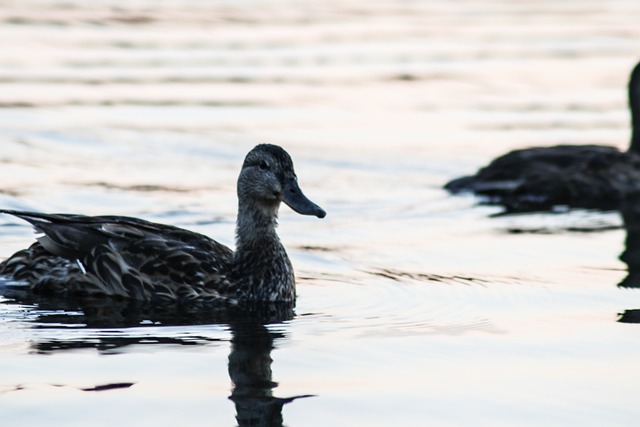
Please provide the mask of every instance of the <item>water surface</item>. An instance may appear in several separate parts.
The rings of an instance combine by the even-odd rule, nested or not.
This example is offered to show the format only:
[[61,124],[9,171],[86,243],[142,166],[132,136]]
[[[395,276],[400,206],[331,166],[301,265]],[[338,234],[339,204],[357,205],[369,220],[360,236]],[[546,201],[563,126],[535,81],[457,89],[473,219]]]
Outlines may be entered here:
[[[135,216],[193,229],[232,246],[236,208],[235,183],[244,154],[260,141],[281,144],[293,155],[302,189],[329,213],[323,221],[299,216],[283,206],[279,231],[297,272],[299,297],[295,316],[264,325],[195,319],[189,322],[140,320],[136,325],[88,325],[82,310],[33,301],[0,300],[0,410],[6,423],[14,425],[243,425],[258,417],[264,425],[310,426],[346,425],[633,426],[640,415],[637,396],[640,329],[637,325],[640,291],[620,286],[630,267],[619,260],[628,234],[618,213],[582,211],[497,217],[498,208],[479,205],[473,197],[451,197],[440,188],[448,179],[472,172],[493,157],[515,147],[564,143],[597,143],[625,147],[630,136],[625,84],[638,55],[640,5],[631,0],[574,2],[566,1],[272,1],[269,8],[255,2],[203,1],[134,2],[33,0],[4,2],[0,12],[0,205],[8,208]],[[0,219],[0,256],[5,257],[34,240],[29,226],[5,216]]]

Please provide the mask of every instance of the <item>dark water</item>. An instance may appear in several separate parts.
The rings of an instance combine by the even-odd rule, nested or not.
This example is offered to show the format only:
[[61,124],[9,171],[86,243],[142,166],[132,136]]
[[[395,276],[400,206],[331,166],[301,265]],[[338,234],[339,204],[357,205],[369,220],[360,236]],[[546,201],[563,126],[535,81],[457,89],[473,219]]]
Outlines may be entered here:
[[[244,154],[259,141],[281,144],[293,155],[302,189],[329,212],[324,220],[302,217],[282,208],[279,232],[297,271],[299,296],[295,317],[276,319],[267,325],[207,319],[144,320],[124,325],[94,324],[81,310],[40,301],[17,303],[5,295],[0,303],[0,412],[6,425],[242,425],[259,420],[265,425],[311,426],[344,425],[635,426],[640,415],[638,403],[640,328],[637,324],[640,290],[620,286],[630,267],[618,258],[626,248],[635,248],[634,228],[626,229],[618,213],[582,212],[493,217],[500,209],[478,205],[472,197],[452,197],[440,189],[445,181],[470,172],[510,148],[561,143],[599,143],[625,147],[629,138],[625,83],[638,58],[640,4],[634,1],[296,1],[251,2],[201,1],[134,2],[3,1],[0,11],[0,201],[1,207],[95,214],[125,214],[186,227],[232,245],[236,207],[235,182]],[[33,241],[31,229],[13,218],[0,218],[0,256],[4,257]],[[633,249],[623,259],[635,269]]]

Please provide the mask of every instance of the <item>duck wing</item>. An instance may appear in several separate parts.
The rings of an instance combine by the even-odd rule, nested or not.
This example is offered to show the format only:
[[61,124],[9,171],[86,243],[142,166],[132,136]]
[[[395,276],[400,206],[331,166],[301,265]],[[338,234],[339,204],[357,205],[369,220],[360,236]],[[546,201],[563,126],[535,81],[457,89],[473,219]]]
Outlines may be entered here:
[[469,191],[487,195],[508,194],[529,180],[534,179],[541,175],[555,175],[587,167],[595,162],[620,158],[626,156],[615,147],[592,145],[560,145],[548,147],[538,147],[514,150],[497,158],[481,169],[474,175],[451,180],[444,188],[454,193]]
[[557,205],[588,208],[607,209],[616,208],[621,198],[629,189],[638,187],[640,180],[640,157],[630,153],[623,153],[614,147],[593,145],[560,145],[549,147],[540,147],[516,150],[497,158],[474,175],[456,179],[448,183],[445,188],[454,193],[470,191],[487,198],[486,203],[503,205],[510,211],[548,210]]
[[[32,224],[36,231],[42,233],[37,242],[54,258],[80,261],[86,270],[82,281],[70,274],[69,283],[55,286],[80,293],[103,294],[145,300],[150,300],[159,297],[166,299],[219,298],[221,293],[231,288],[226,276],[233,253],[229,248],[203,235],[168,225],[159,224],[135,218],[116,216],[89,216],[65,214],[47,214],[8,210],[0,210],[0,212],[18,217]],[[48,283],[47,278],[43,277],[38,281]],[[42,256],[38,256],[37,261],[42,263]]]
[[0,209],[0,213],[9,214],[20,218],[32,224],[35,230],[44,234],[37,239],[50,253],[69,259],[81,259],[97,246],[112,241],[131,242],[141,240],[171,240],[197,246],[203,250],[231,252],[231,250],[206,236],[176,227],[147,221],[137,218],[121,216],[90,216],[70,214],[47,214],[41,213]]
[[547,147],[537,147],[512,151],[494,160],[486,167],[479,171],[478,178],[487,180],[496,179],[521,179],[532,173],[539,173],[545,170],[564,170],[588,164],[597,159],[616,157],[623,155],[617,148],[608,146],[588,145],[559,145]]

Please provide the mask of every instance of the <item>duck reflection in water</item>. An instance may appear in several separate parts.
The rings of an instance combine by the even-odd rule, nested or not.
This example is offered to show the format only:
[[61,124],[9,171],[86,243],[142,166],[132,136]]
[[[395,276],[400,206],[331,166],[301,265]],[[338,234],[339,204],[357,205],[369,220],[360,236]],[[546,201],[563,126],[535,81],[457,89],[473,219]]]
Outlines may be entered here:
[[284,405],[296,399],[310,396],[312,395],[302,395],[285,398],[280,398],[273,396],[273,390],[278,384],[272,381],[272,375],[271,366],[272,362],[271,353],[274,347],[274,339],[285,338],[282,333],[269,331],[263,324],[247,322],[231,324],[233,335],[231,342],[231,351],[229,357],[229,375],[233,383],[233,389],[230,398],[235,404],[237,414],[236,418],[239,426],[261,426],[268,427],[283,426],[282,410]]
[[[136,306],[131,301],[107,302],[103,298],[75,300],[35,295],[22,289],[20,293],[14,292],[11,296],[13,302],[37,307],[38,314],[32,320],[35,328],[60,329],[61,325],[83,328],[83,324],[97,328],[120,328],[121,334],[108,333],[97,337],[94,331],[85,339],[49,339],[32,344],[36,351],[43,354],[86,348],[94,348],[102,352],[114,353],[129,345],[205,345],[224,340],[208,336],[194,336],[190,333],[188,337],[162,336],[162,328],[157,328],[158,336],[150,336],[139,329],[142,325],[165,326],[192,325],[228,325],[231,333],[231,347],[228,359],[228,371],[232,386],[230,399],[235,405],[238,426],[250,426],[279,427],[283,425],[282,406],[297,399],[313,395],[303,395],[281,398],[273,395],[277,384],[273,379],[271,354],[277,341],[286,340],[286,334],[281,331],[270,330],[268,325],[277,325],[294,318],[294,308],[292,303],[277,303],[248,306],[231,311],[227,308],[216,310],[185,310],[185,305],[180,305],[183,311],[179,312],[173,308],[157,306]],[[113,384],[98,384],[83,391],[100,391],[133,386],[134,382]],[[136,327],[136,331],[126,337],[127,327]]]
[[[628,194],[622,206],[621,212],[625,229],[626,229],[625,249],[620,256],[620,260],[627,264],[628,268],[627,276],[618,284],[618,287],[625,288],[640,288],[640,191]],[[627,310],[620,314],[619,322],[627,323],[640,323],[640,309]]]
[[[620,288],[635,288],[640,289],[640,190],[627,193],[620,207],[620,212],[626,233],[624,249],[619,258],[623,262],[627,265],[627,275],[616,285]],[[630,309],[618,314],[620,315],[619,322],[630,323],[640,323],[640,309]],[[511,228],[507,231],[511,233],[525,233],[529,232],[538,233],[548,233],[549,229],[539,228],[525,230],[520,228]],[[595,232],[607,230],[618,227],[605,226],[605,227],[593,229],[589,228],[569,228],[563,230],[567,231]]]

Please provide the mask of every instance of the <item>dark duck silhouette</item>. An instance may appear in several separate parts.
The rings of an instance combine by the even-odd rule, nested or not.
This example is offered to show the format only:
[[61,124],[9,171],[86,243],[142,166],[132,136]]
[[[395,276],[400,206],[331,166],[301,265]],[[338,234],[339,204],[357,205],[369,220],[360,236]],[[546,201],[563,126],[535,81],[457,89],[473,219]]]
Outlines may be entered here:
[[0,211],[27,220],[42,235],[27,249],[19,251],[0,264],[0,274],[25,284],[32,293],[71,297],[110,297],[147,303],[178,302],[221,302],[234,306],[252,302],[293,303],[296,297],[294,272],[286,252],[276,232],[279,205],[283,202],[300,214],[324,217],[326,212],[307,198],[299,188],[292,161],[287,152],[276,145],[260,144],[249,152],[244,161],[237,183],[238,205],[235,252],[204,235],[175,227],[123,216],[89,216],[66,214],[47,214],[7,210]]
[[[628,267],[626,277],[617,286],[621,288],[627,288],[640,289],[640,191],[635,191],[628,195],[622,205],[621,212],[624,226],[626,230],[625,248],[620,256],[620,260],[624,262]],[[618,322],[629,323],[640,323],[640,309],[629,309],[619,314]]]
[[640,63],[632,71],[628,87],[628,91],[632,130],[631,142],[627,152],[622,152],[615,147],[594,145],[562,145],[514,150],[496,159],[473,175],[455,179],[446,184],[444,188],[453,193],[472,192],[484,198],[487,204],[503,205],[508,212],[547,211],[562,205],[571,208],[581,208],[607,210],[619,209],[626,193],[630,191],[640,189]]
[[283,427],[283,406],[296,400],[302,398],[312,397],[313,395],[299,395],[287,397],[274,397],[274,390],[279,384],[272,379],[272,358],[271,353],[275,346],[274,342],[285,337],[283,333],[275,331],[271,331],[262,324],[249,322],[231,322],[230,327],[232,334],[228,368],[229,376],[233,383],[232,393],[229,399],[234,402],[236,409],[236,418],[239,427],[249,426],[258,427]]

